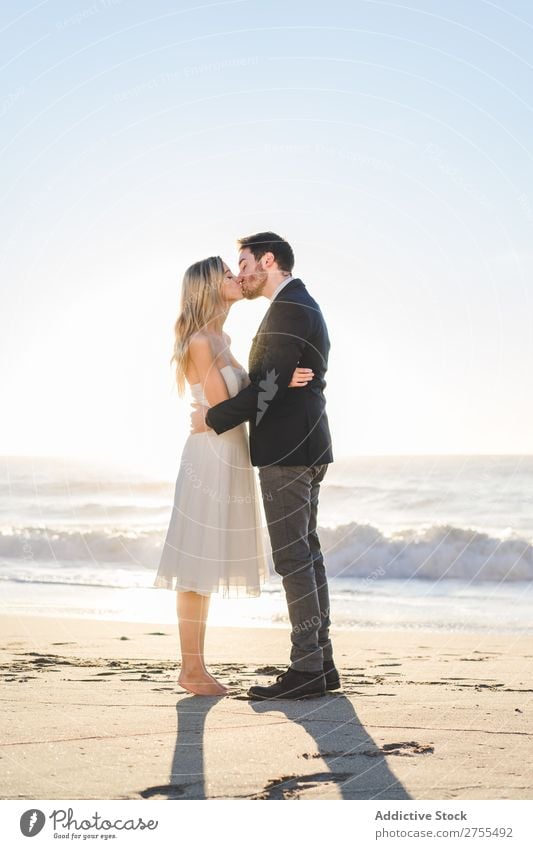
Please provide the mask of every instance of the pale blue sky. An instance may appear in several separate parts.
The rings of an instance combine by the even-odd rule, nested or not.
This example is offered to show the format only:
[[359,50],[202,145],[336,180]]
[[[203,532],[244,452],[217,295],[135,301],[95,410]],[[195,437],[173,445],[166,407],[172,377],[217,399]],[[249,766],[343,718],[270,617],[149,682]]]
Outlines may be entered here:
[[[533,453],[532,360],[533,111],[532,84],[533,8],[530,2],[376,2],[259,2],[252,0],[220,3],[180,2],[53,2],[3,4],[1,23],[0,143],[3,305],[0,320],[3,410],[0,452],[103,456],[173,473],[188,427],[187,403],[177,398],[169,365],[182,270],[201,257],[219,253],[236,269],[235,239],[258,229],[276,229],[294,245],[296,270],[323,308],[333,341],[327,394],[336,455],[372,453]],[[238,303],[227,320],[236,356],[245,364],[249,344],[268,302]]]

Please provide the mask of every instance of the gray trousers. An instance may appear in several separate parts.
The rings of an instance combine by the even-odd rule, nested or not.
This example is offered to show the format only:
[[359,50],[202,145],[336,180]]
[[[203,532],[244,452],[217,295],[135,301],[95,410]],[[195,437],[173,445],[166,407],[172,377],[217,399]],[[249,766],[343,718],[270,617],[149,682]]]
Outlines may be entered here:
[[275,570],[282,578],[291,626],[291,668],[301,671],[320,671],[324,660],[332,660],[332,646],[329,638],[330,616],[329,592],[324,561],[317,532],[317,516],[320,484],[328,468],[328,463],[309,467],[301,465],[289,466],[275,465],[259,467],[259,475]]

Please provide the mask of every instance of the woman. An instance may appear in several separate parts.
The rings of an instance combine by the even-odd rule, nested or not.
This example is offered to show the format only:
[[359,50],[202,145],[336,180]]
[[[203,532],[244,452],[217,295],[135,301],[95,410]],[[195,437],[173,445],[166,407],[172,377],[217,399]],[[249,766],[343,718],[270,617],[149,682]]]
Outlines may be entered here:
[[[177,591],[177,608],[182,661],[178,684],[190,692],[203,695],[224,695],[228,690],[207,671],[204,660],[205,630],[211,592],[219,592],[226,597],[257,597],[269,574],[264,546],[256,480],[250,460],[247,429],[244,423],[220,436],[210,430],[190,435],[185,443],[175,488],[173,510],[154,586]],[[181,397],[188,383],[194,401],[210,407],[237,394],[250,381],[247,373],[230,352],[230,338],[222,329],[232,304],[244,298],[238,280],[220,257],[210,257],[191,266],[185,273],[182,284],[181,310],[176,322],[174,351],[171,362],[175,362],[178,391]],[[290,386],[294,388],[305,385],[313,376],[312,370],[296,368]]]

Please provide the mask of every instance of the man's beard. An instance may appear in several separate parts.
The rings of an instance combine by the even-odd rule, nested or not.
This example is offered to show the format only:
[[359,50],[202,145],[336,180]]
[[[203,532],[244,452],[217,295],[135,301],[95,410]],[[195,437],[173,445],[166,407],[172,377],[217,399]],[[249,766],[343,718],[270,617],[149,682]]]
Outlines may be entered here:
[[245,298],[251,300],[256,298],[262,295],[265,286],[268,280],[268,274],[265,272],[254,273],[254,277],[260,278],[254,282],[249,290],[247,282],[245,280],[241,285],[241,289]]

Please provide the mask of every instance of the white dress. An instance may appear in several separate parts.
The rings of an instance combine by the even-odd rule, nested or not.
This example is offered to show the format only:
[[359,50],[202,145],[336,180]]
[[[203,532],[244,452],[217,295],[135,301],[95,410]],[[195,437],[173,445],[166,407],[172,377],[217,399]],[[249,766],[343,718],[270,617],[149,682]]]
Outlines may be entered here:
[[[258,596],[269,573],[265,548],[257,483],[250,459],[247,428],[243,423],[219,436],[212,430],[190,435],[185,442],[175,488],[173,510],[154,583],[155,587],[178,590],[191,590],[204,595],[219,592],[225,597]],[[249,382],[245,368],[228,365],[220,370],[232,398]],[[190,386],[193,399],[209,407],[200,383]]]

